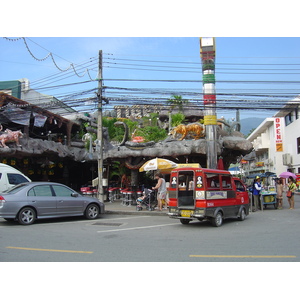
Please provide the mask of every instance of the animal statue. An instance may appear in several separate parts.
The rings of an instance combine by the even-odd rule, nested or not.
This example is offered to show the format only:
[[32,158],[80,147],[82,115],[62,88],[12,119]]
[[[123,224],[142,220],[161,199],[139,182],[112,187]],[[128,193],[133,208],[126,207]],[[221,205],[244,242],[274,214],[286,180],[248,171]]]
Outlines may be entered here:
[[[3,134],[0,135],[0,145],[5,148],[10,148],[5,144],[11,142],[16,142],[17,147],[18,146],[22,146],[19,143],[19,138],[21,138],[23,137],[23,133],[20,130],[16,131],[11,131],[10,129],[6,129]],[[1,125],[0,130],[2,130],[2,126]]]
[[128,141],[129,134],[129,130],[127,124],[123,122],[119,121],[118,121],[113,124],[116,126],[123,126],[124,130],[125,130],[124,134],[123,139],[119,145],[120,146],[121,146],[125,145],[126,141]]
[[86,143],[89,141],[90,141],[90,140],[92,137],[93,136],[89,133],[85,133],[82,137],[82,141]]
[[135,129],[131,136],[131,141],[137,143],[142,143],[146,140],[141,136],[136,136],[136,129]]
[[130,149],[133,150],[141,150],[150,147],[151,147],[156,143],[153,141],[145,142],[143,137],[141,137],[135,136],[135,133],[133,133],[133,136],[131,141],[128,141],[129,137],[129,130],[128,125],[124,122],[118,121],[113,124],[116,126],[123,126],[124,130],[125,130],[122,142],[117,146],[125,146]]
[[180,134],[182,136],[178,139],[181,140],[185,139],[188,135],[193,136],[195,140],[205,136],[205,129],[203,125],[199,123],[190,123],[192,124],[185,125],[181,124],[177,126],[170,131],[170,135],[172,135],[174,139],[175,138]]
[[233,131],[240,131],[241,129],[241,124],[240,122],[236,122],[228,123],[223,119],[218,119],[217,121],[217,125],[221,128],[222,128],[222,124],[226,126],[228,129],[229,133],[231,133]]

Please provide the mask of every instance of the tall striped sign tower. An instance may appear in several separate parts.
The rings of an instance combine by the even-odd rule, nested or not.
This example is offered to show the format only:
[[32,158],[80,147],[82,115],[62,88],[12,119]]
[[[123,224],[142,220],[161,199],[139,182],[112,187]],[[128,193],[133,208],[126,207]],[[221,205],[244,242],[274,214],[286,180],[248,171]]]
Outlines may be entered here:
[[202,37],[200,40],[200,54],[202,62],[203,84],[203,93],[204,115],[204,122],[206,133],[206,142],[207,168],[216,169],[217,167],[217,144],[216,140],[217,136],[217,127],[216,104],[215,77],[215,39],[210,37],[206,38]]

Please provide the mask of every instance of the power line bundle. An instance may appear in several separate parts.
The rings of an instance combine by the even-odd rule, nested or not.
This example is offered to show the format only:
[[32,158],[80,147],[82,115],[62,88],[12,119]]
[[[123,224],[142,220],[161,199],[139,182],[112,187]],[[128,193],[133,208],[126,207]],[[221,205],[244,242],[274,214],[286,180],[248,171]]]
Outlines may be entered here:
[[[127,55],[103,54],[103,97],[109,101],[108,105],[104,106],[105,109],[112,109],[114,105],[129,105],[142,104],[155,105],[159,104],[167,106],[167,100],[173,95],[180,95],[190,102],[186,105],[191,109],[203,109],[202,70],[199,54],[184,60],[178,57],[155,59],[146,55],[144,59],[131,58]],[[242,58],[225,58],[219,57],[215,63],[217,110],[234,110],[238,109],[253,110],[279,110],[287,103],[297,104],[300,67],[299,58],[276,58],[283,63],[267,63],[268,58],[262,58],[264,63],[259,63],[260,58],[245,58],[243,63],[234,61]],[[32,57],[41,62],[50,57],[59,72],[31,82],[31,88],[41,93],[46,93],[54,97],[78,111],[92,111],[96,109],[97,99],[96,95],[97,89],[98,58],[92,57],[79,64],[70,63],[69,67],[65,69],[59,67],[55,57],[63,58],[42,47],[48,54],[42,58],[37,58],[30,48],[29,42],[36,43],[30,39],[26,38],[11,39],[5,38],[10,41],[16,42],[21,40]],[[251,62],[255,59],[255,63]]]

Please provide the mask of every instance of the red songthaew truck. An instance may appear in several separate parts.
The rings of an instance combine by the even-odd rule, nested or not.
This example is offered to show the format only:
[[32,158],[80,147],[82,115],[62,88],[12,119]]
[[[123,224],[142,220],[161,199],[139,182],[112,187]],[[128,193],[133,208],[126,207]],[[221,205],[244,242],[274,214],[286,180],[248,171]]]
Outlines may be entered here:
[[222,225],[224,219],[229,218],[237,218],[243,221],[249,213],[249,196],[245,185],[240,179],[232,176],[229,171],[221,170],[208,169],[197,167],[183,167],[174,169],[171,173],[170,177],[169,196],[169,217],[180,219],[182,224],[187,224],[194,219],[201,220],[209,220],[214,226],[218,227]]

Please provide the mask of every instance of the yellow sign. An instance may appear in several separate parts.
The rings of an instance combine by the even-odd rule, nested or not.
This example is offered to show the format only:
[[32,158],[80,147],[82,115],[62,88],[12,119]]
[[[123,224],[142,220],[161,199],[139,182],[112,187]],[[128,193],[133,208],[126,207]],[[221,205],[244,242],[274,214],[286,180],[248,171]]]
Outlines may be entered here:
[[209,116],[204,116],[204,125],[217,125],[217,116],[215,115],[207,115]]
[[199,163],[189,163],[185,164],[177,164],[177,168],[190,167],[196,168],[200,168],[201,167]]
[[279,152],[283,152],[283,144],[281,143],[277,143],[276,146],[276,151]]

